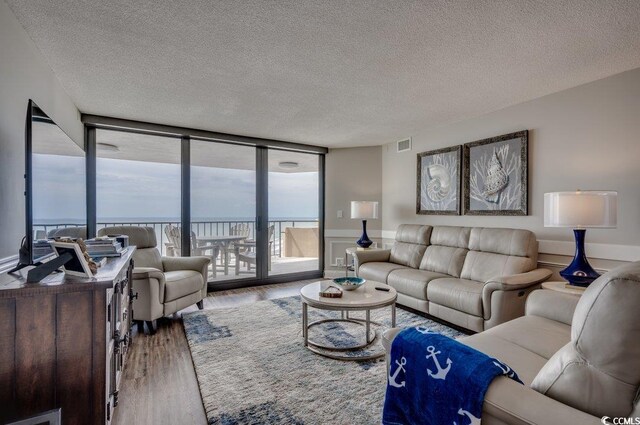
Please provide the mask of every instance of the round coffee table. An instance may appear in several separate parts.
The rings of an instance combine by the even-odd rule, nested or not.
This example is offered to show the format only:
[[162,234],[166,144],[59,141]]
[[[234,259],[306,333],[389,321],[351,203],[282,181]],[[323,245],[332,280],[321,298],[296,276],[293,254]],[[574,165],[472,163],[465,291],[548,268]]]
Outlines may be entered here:
[[[370,312],[373,310],[391,306],[391,323],[394,328],[396,324],[396,305],[397,293],[395,289],[383,283],[372,281],[368,281],[354,291],[343,291],[342,298],[328,298],[322,297],[318,294],[329,286],[339,286],[328,280],[311,283],[301,288],[302,310],[302,322],[304,342],[305,347],[317,354],[337,360],[369,360],[384,356],[385,352],[358,357],[349,356],[344,354],[334,354],[330,352],[347,352],[364,348],[372,344],[377,336],[375,330],[371,331],[371,324],[380,326],[379,323],[371,321]],[[309,328],[327,322],[346,322],[359,324],[365,326],[365,342],[360,344],[347,347],[338,347],[319,344],[309,339]],[[341,318],[322,319],[308,324],[308,306],[319,309],[343,312]],[[349,311],[365,311],[365,319],[349,318]],[[382,291],[375,288],[383,288],[389,291]]]

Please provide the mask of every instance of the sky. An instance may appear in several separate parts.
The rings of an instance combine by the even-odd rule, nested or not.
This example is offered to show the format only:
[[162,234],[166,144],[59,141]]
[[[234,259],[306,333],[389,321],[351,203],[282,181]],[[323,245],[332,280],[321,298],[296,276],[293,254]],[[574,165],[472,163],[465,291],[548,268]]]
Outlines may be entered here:
[[[177,220],[180,216],[180,165],[172,164],[97,158],[97,212],[98,222],[121,219],[140,219]],[[85,222],[85,162],[83,157],[37,154],[33,154],[33,181],[34,223],[59,221]],[[255,170],[238,170],[193,166],[191,172],[191,200],[192,220],[223,218],[234,218],[253,219],[255,215]],[[318,172],[292,173],[269,172],[269,214],[271,218],[318,218]]]

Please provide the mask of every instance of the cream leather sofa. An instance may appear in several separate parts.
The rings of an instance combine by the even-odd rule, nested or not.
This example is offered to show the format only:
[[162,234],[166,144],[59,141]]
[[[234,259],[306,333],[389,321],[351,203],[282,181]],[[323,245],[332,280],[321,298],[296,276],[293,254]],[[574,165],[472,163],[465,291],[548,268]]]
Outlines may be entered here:
[[142,331],[142,322],[146,322],[151,334],[155,333],[154,320],[176,312],[196,303],[201,310],[203,306],[202,301],[207,295],[208,268],[211,261],[208,257],[197,256],[191,257],[161,257],[160,253],[156,247],[157,243],[154,229],[149,227],[118,226],[103,228],[98,232],[100,236],[124,234],[129,236],[129,243],[137,247],[133,257],[134,264],[132,290],[137,296],[133,301],[133,320],[137,321],[139,330]]
[[[526,315],[459,341],[503,361],[515,370],[525,385],[521,385],[505,377],[497,377],[486,392],[483,408],[482,424],[491,425],[513,424],[568,425],[602,424],[601,418],[607,415],[610,419],[605,423],[612,423],[614,418],[640,417],[640,310],[637,303],[640,298],[640,261],[615,269],[593,282],[581,297],[548,290],[536,290],[529,296],[526,305]],[[400,329],[387,330],[383,335],[383,344],[389,352],[392,340]],[[614,423],[639,423],[618,421]]]
[[481,331],[523,315],[526,296],[552,275],[551,271],[537,268],[537,240],[532,232],[518,229],[413,225],[398,226],[395,243],[390,250],[357,251],[354,255],[357,276],[385,283],[397,289],[399,304],[421,311],[467,329]]

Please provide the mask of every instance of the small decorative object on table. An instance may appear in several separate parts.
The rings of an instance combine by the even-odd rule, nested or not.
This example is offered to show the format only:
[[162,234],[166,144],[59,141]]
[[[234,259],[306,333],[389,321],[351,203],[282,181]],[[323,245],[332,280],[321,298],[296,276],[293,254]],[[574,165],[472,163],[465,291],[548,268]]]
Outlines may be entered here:
[[338,298],[342,297],[342,290],[339,288],[334,286],[330,286],[325,289],[319,292],[319,296],[321,297],[328,298]]
[[366,280],[362,278],[356,277],[341,277],[333,279],[333,282],[338,285],[344,290],[349,291],[355,290],[366,282]]

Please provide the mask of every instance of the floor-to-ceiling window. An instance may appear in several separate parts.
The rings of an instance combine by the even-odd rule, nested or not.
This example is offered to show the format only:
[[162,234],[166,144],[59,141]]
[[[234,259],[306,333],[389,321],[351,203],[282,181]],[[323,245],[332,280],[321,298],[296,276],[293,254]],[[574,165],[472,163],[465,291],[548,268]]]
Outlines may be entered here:
[[234,279],[243,279],[256,278],[258,256],[256,248],[256,147],[197,140],[190,140],[190,192],[191,228],[194,233],[195,241],[192,256],[212,253],[215,264],[209,277],[211,283]]
[[319,155],[271,149],[268,155],[268,205],[271,260],[268,274],[273,275],[319,270],[319,252],[320,248],[319,231],[319,175]]
[[222,138],[216,134],[193,130],[194,135],[185,129],[129,122],[133,127],[120,125],[125,121],[99,117],[100,122],[116,122],[115,126],[89,123],[87,133],[88,171],[93,166],[96,172],[88,174],[89,193],[95,184],[95,200],[88,198],[88,218],[90,233],[111,225],[149,226],[154,228],[161,254],[171,256],[201,255],[212,259],[209,277],[210,288],[223,288],[322,276],[322,208],[323,154],[327,149],[230,135]]
[[149,226],[154,228],[159,249],[163,255],[182,255],[174,239],[181,224],[181,139],[108,130],[96,130],[96,213],[97,229],[117,225]]

